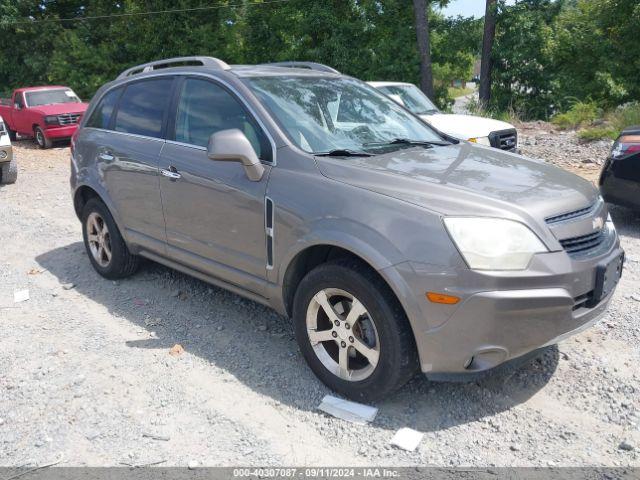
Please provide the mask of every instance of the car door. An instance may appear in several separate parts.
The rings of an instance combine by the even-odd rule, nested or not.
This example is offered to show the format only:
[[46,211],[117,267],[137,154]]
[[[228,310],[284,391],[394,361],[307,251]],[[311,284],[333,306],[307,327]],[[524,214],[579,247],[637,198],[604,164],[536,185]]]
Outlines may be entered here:
[[[160,185],[166,228],[168,256],[192,268],[262,295],[266,274],[266,239],[264,217],[265,195],[273,153],[270,141],[254,117],[236,95],[223,85],[205,77],[183,77],[176,89],[175,107],[169,122],[169,139],[162,151],[160,159]],[[208,158],[206,148],[210,135],[218,131],[239,128],[247,137],[265,166],[265,172],[260,181],[250,181],[240,163],[215,161]]]
[[164,254],[166,250],[165,226],[160,196],[158,163],[160,153],[164,144],[164,134],[174,77],[164,76],[137,81],[127,84],[120,96],[108,129],[98,131],[94,136],[96,162],[101,180],[115,206],[128,241],[153,251]]
[[32,128],[30,116],[24,101],[24,92],[19,92],[15,94],[12,114],[12,118],[14,125],[14,130],[22,134],[32,134]]

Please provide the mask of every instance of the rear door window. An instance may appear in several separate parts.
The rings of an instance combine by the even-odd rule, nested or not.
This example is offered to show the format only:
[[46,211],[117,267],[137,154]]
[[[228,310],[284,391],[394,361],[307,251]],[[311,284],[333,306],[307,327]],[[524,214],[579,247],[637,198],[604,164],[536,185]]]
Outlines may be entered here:
[[91,116],[87,122],[87,127],[106,129],[110,128],[111,117],[118,99],[122,92],[122,88],[117,88],[108,92],[103,96],[98,105],[92,113]]
[[119,132],[129,133],[151,137],[162,138],[163,126],[170,98],[173,79],[172,77],[159,78],[140,81],[127,85],[118,105],[115,122],[114,129]]

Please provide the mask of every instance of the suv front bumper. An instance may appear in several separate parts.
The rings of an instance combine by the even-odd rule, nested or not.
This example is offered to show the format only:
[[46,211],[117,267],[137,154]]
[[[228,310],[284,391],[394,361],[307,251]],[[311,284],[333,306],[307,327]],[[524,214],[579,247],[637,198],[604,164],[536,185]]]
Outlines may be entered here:
[[[413,291],[420,311],[408,314],[416,339],[422,371],[429,376],[465,374],[484,371],[548,345],[554,344],[591,326],[604,316],[616,285],[610,285],[606,295],[598,298],[598,271],[604,265],[622,264],[624,253],[617,240],[606,254],[590,260],[573,260],[564,252],[555,252],[537,256],[528,270],[519,272],[437,271],[435,266],[406,263],[394,266]],[[427,291],[441,292],[461,297],[461,301],[455,305],[432,304],[424,297]]]

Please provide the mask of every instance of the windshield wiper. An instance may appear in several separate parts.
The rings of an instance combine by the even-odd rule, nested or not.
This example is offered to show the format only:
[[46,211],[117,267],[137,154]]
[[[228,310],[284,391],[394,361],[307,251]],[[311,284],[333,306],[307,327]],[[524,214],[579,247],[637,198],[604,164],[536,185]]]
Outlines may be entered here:
[[433,141],[419,140],[415,140],[404,138],[396,138],[391,140],[383,142],[373,142],[365,144],[365,146],[370,146],[374,145],[377,146],[400,145],[414,145],[431,147],[434,145],[440,146],[444,146],[450,144],[447,142]]
[[341,156],[362,157],[369,157],[374,155],[366,152],[357,151],[348,149],[335,149],[325,152],[314,152],[313,155],[318,156],[341,157]]

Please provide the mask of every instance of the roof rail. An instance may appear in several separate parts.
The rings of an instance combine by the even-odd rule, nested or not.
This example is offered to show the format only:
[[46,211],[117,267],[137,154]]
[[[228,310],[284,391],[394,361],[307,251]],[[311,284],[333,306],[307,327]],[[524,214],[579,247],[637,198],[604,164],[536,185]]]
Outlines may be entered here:
[[285,61],[281,62],[277,62],[260,64],[260,65],[265,66],[271,66],[291,68],[299,68],[325,72],[329,73],[340,74],[340,72],[333,68],[326,65],[314,62],[298,61]]
[[150,62],[132,67],[122,72],[116,79],[120,79],[128,77],[136,74],[149,72],[161,68],[165,68],[173,66],[179,66],[183,64],[195,64],[220,70],[229,70],[230,68],[228,64],[223,61],[213,57],[201,56],[191,56],[189,57],[178,57]]

